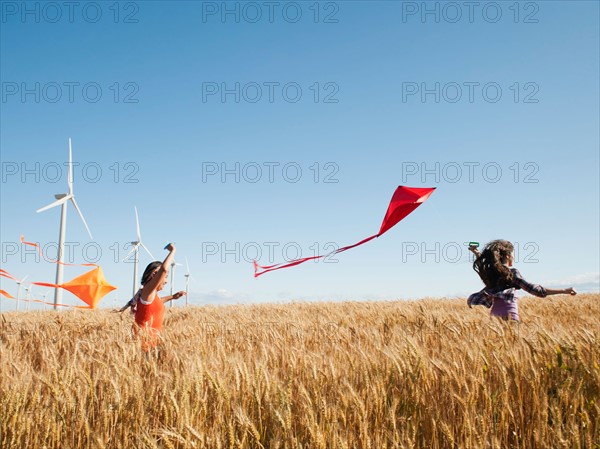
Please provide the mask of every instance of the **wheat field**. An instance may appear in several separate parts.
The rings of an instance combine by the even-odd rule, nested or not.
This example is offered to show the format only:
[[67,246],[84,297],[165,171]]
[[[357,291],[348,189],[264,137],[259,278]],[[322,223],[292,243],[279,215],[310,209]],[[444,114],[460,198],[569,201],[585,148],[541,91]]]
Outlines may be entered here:
[[525,298],[520,301],[522,323],[518,325],[490,318],[486,308],[468,309],[465,299],[380,302],[310,303],[197,307],[168,309],[163,342],[159,358],[145,357],[130,334],[132,316],[103,311],[3,313],[0,334],[0,448],[70,449],[83,448],[391,448],[600,448],[600,296],[580,295],[576,297]]

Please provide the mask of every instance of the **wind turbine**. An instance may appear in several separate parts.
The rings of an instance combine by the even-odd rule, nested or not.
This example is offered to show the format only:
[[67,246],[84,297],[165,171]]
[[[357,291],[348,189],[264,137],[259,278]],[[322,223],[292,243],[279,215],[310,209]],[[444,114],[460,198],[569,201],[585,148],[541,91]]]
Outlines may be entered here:
[[138,207],[134,206],[136,221],[137,241],[131,242],[132,248],[130,252],[126,255],[123,261],[127,260],[133,253],[134,257],[134,266],[133,285],[133,289],[132,298],[137,293],[138,277],[138,269],[139,251],[139,247],[142,247],[150,256],[154,260],[155,260],[154,256],[150,252],[147,247],[143,244],[141,238],[139,220],[137,208]]
[[[174,258],[173,260],[170,266],[171,266],[171,271],[170,275],[171,275],[170,283],[171,285],[170,290],[171,296],[173,295],[175,291],[174,278],[175,270],[176,266],[183,266],[180,264],[175,262]],[[170,301],[170,307],[174,306],[173,305],[173,301]]]
[[21,289],[23,283],[28,276],[27,274],[26,276],[21,279],[17,281],[18,289],[16,301],[16,311],[20,310],[19,309],[19,305]]
[[[68,179],[68,194],[55,194],[56,201],[48,205],[37,210],[36,212],[42,212],[55,207],[61,205],[61,215],[57,264],[56,275],[56,284],[60,286],[63,282],[63,275],[64,267],[62,263],[64,256],[64,246],[66,231],[66,226],[67,204],[69,199],[78,213],[91,239],[93,238],[89,228],[83,215],[76,202],[73,190],[73,174],[71,138],[69,138],[69,148]],[[57,304],[61,303],[62,297],[62,289],[56,287],[54,299],[54,309],[57,310]]]
[[186,308],[188,306],[189,288],[189,281],[194,279],[193,278],[190,273],[188,260],[186,255],[185,261],[186,259],[186,273],[184,276],[186,279],[185,287],[186,295],[185,304]]
[[26,294],[26,311],[28,312],[30,308],[31,296],[31,291],[33,287],[33,286],[31,283],[30,286],[25,288]]

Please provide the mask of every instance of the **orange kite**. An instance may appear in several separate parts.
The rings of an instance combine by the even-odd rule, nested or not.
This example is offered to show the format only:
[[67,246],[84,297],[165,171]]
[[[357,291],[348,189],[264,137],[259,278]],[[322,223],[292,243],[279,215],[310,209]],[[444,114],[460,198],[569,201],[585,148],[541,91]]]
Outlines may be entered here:
[[[108,283],[100,266],[91,263],[81,264],[72,264],[60,262],[45,257],[37,243],[27,242],[22,235],[20,240],[23,244],[35,247],[43,258],[47,261],[72,266],[91,266],[96,267],[90,271],[83,274],[68,282],[62,284],[58,284],[38,282],[32,282],[31,285],[36,285],[54,288],[62,288],[69,291],[87,304],[89,306],[70,306],[62,304],[55,304],[59,306],[82,308],[90,308],[95,309],[102,298],[117,288]],[[0,269],[0,275],[18,282],[20,281],[5,270]],[[0,290],[0,294],[8,298],[15,299],[4,290]],[[35,300],[34,302],[43,302]]]
[[116,289],[116,287],[109,284],[105,277],[101,267],[99,265],[94,269],[85,273],[70,281],[59,285],[57,284],[34,282],[31,284],[42,286],[60,288],[67,290],[85,302],[90,308],[95,309],[102,298],[107,294]]

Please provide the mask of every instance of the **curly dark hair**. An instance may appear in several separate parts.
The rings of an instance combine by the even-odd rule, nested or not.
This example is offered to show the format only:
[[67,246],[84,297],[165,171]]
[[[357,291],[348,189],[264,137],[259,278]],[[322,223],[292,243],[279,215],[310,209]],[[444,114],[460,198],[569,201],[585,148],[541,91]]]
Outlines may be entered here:
[[513,274],[508,266],[505,265],[514,251],[514,247],[512,243],[506,240],[499,239],[489,242],[485,247],[479,256],[475,260],[472,268],[476,271],[487,288],[508,288],[512,285],[513,279]]

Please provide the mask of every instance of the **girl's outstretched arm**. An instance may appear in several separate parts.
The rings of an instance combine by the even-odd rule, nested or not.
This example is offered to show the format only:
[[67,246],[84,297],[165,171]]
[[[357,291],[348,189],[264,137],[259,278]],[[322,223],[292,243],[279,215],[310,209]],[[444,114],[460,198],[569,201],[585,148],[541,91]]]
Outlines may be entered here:
[[123,307],[117,310],[114,311],[120,313],[121,313],[130,308],[133,304],[133,299],[130,299]]
[[546,289],[546,291],[547,295],[566,294],[572,295],[573,296],[577,294],[577,292],[571,287],[564,289]]
[[162,303],[166,303],[172,300],[176,300],[180,298],[186,294],[186,292],[184,291],[180,291],[178,292],[177,292],[172,295],[167,296],[160,299],[164,302]]
[[545,297],[549,295],[564,294],[577,295],[576,291],[572,287],[564,289],[547,289],[539,285],[531,284],[525,280],[517,269],[513,267],[512,271],[515,285],[529,293],[535,296],[541,297]]

